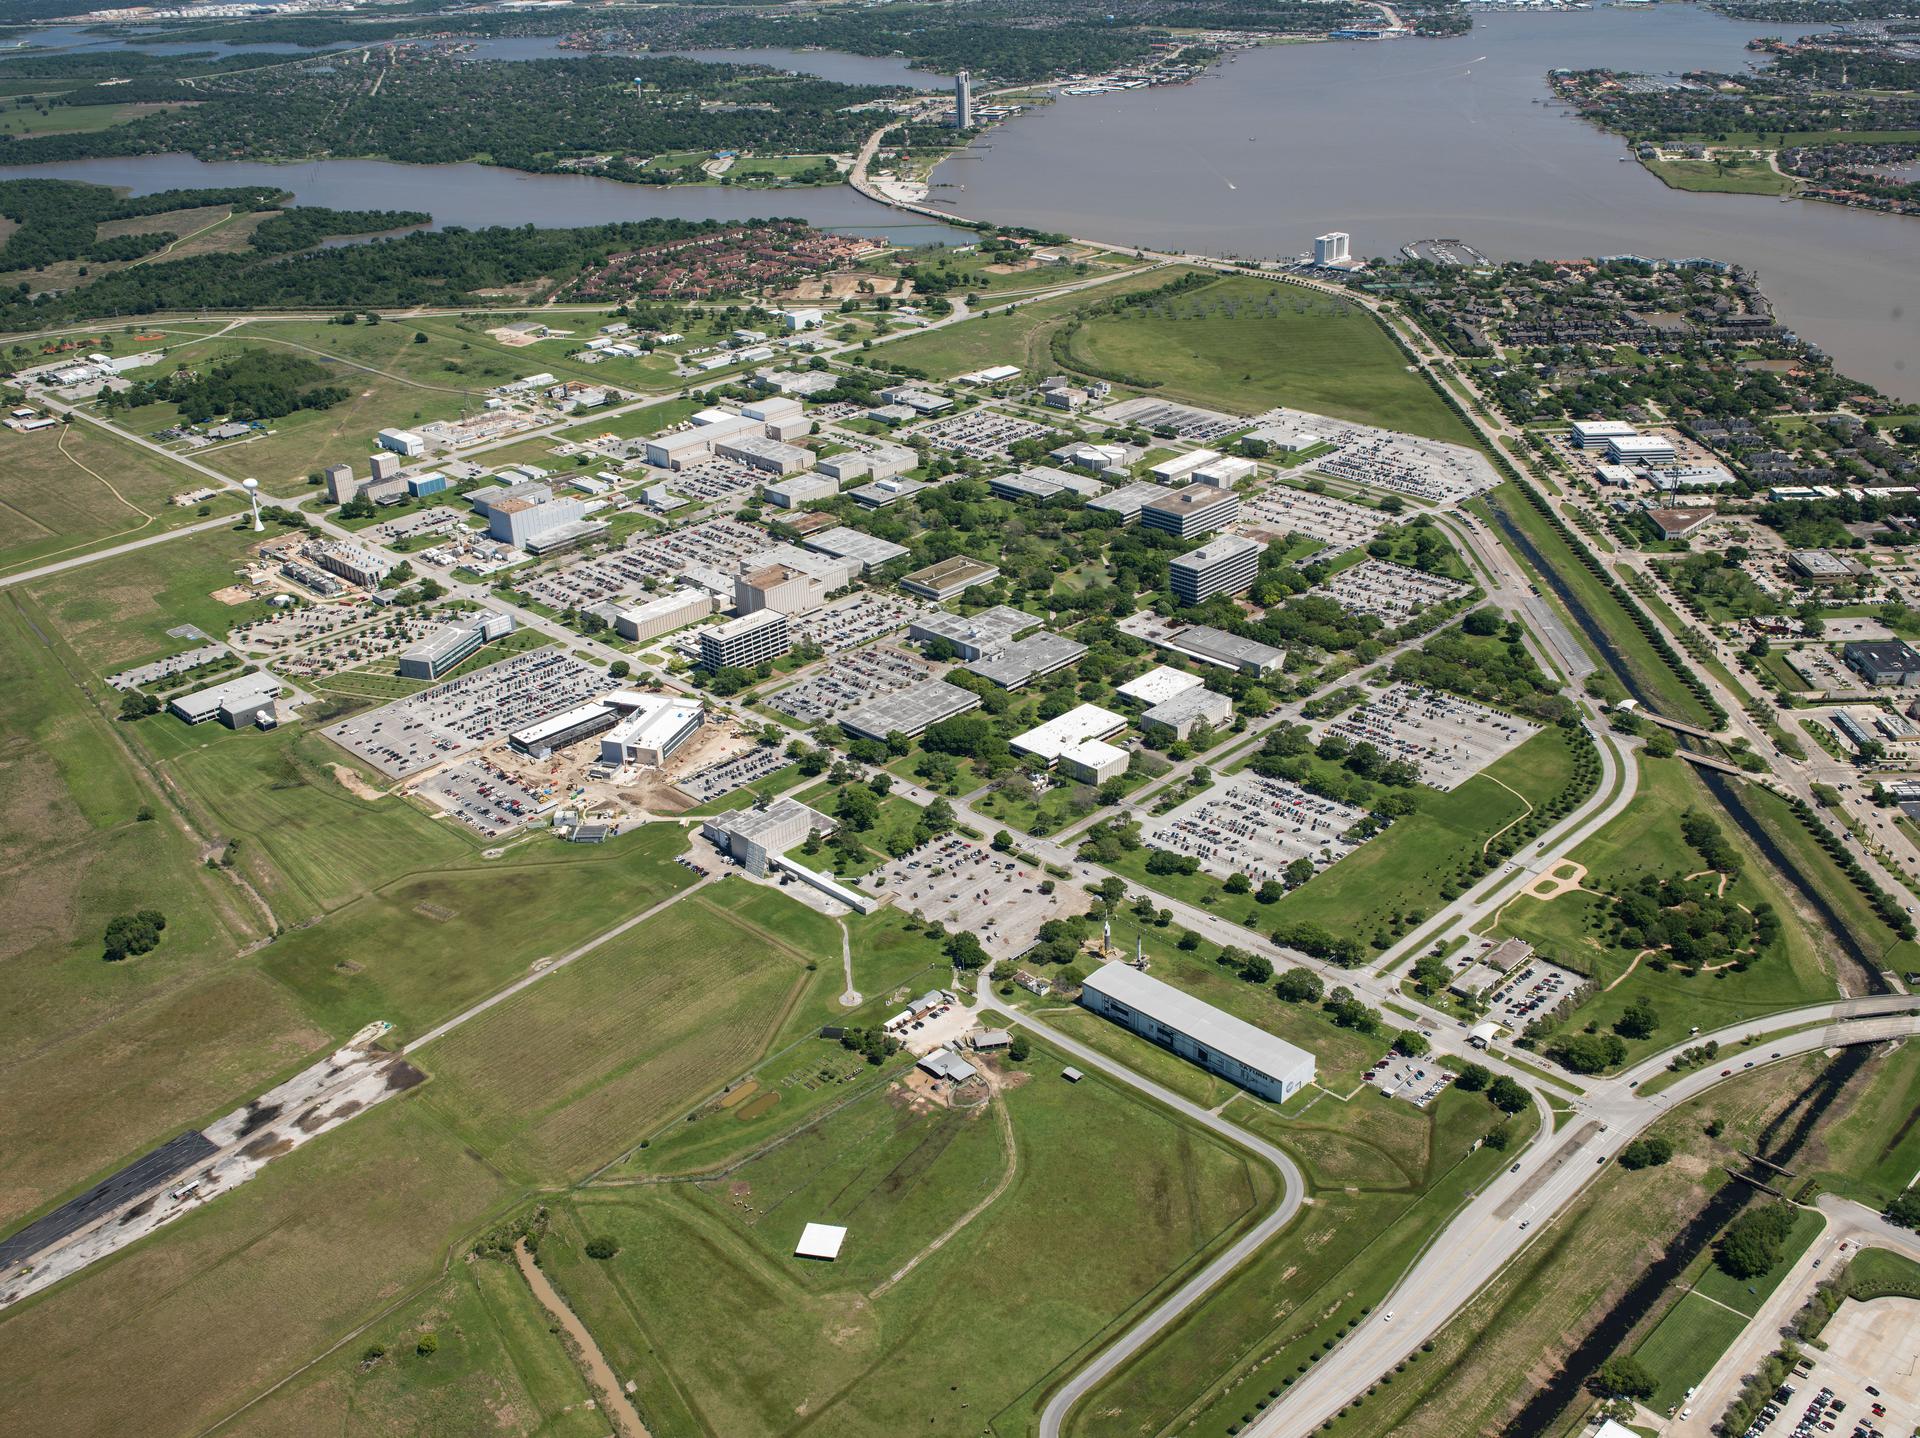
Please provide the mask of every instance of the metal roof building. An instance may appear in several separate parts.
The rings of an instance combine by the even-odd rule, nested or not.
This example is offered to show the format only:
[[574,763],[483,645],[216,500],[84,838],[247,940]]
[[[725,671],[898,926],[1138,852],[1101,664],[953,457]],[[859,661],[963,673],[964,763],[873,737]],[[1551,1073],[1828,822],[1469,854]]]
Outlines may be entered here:
[[1313,1054],[1123,963],[1108,963],[1095,970],[1083,983],[1080,1002],[1091,1011],[1105,1017],[1264,1098],[1280,1102],[1315,1080],[1315,1060]]

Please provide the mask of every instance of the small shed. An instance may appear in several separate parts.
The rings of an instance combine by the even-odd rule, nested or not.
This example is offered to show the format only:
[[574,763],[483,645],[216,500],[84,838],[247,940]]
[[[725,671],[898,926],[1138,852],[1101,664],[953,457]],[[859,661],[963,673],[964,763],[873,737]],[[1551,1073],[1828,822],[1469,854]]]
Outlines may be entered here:
[[1071,1083],[1079,1083],[1084,1076],[1082,1072],[1072,1066],[1062,1069],[1062,1078]]
[[836,1259],[844,1241],[847,1231],[846,1227],[810,1222],[805,1225],[803,1233],[795,1249],[795,1256],[820,1261],[832,1261]]
[[974,1049],[981,1052],[1004,1049],[1011,1045],[1011,1034],[1003,1029],[991,1029],[980,1032],[972,1041]]

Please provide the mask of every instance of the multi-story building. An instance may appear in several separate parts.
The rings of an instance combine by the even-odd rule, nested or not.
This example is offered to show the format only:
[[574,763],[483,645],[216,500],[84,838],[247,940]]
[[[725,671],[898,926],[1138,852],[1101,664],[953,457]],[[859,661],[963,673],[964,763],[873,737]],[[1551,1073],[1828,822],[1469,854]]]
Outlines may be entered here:
[[1200,537],[1220,529],[1233,521],[1239,510],[1238,495],[1203,484],[1194,484],[1143,504],[1140,510],[1140,522],[1143,527],[1162,531],[1184,538]]
[[1251,588],[1259,572],[1260,556],[1267,547],[1259,541],[1235,535],[1220,535],[1189,553],[1174,557],[1169,564],[1170,584],[1175,597],[1184,605],[1196,605],[1219,594],[1240,594]]
[[791,631],[786,615],[776,609],[766,609],[699,631],[699,667],[711,672],[724,668],[748,667],[780,657],[792,647]]

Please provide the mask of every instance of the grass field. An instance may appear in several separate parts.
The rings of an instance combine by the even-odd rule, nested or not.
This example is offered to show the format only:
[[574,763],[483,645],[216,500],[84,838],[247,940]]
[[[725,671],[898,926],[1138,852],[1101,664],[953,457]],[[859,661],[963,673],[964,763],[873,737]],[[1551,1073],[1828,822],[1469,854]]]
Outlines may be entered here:
[[1778,171],[1764,158],[1735,157],[1723,160],[1642,160],[1643,165],[1670,188],[1689,191],[1760,195],[1780,195],[1792,192],[1797,181]]
[[[638,1401],[655,1434],[974,1432],[1027,1433],[1048,1385],[1073,1369],[1123,1317],[1134,1315],[1200,1254],[1222,1241],[1272,1197],[1272,1176],[1095,1074],[1076,1086],[1059,1081],[1060,1060],[1042,1046],[1002,1099],[1011,1128],[1013,1177],[1005,1191],[894,1287],[873,1291],[1004,1180],[1009,1162],[995,1115],[934,1109],[877,1091],[709,1183],[586,1189],[574,1196],[542,1257],[621,1375],[638,1380]],[[790,1257],[802,1223],[824,1219],[850,1227],[839,1262],[809,1266]],[[619,1255],[600,1265],[581,1256],[581,1241],[602,1232],[619,1241]]]
[[1869,1072],[1822,1134],[1816,1160],[1807,1165],[1822,1187],[1878,1209],[1909,1188],[1920,1169],[1920,1047],[1910,1044],[1871,1059]]
[[1170,299],[1164,306],[1093,317],[1072,336],[1070,355],[1096,375],[1145,377],[1160,381],[1151,394],[1250,415],[1280,405],[1471,445],[1471,433],[1419,375],[1411,373],[1400,349],[1363,308],[1264,280],[1231,277]]
[[[347,1346],[248,1412],[225,1431],[262,1438],[411,1438],[415,1435],[497,1432],[556,1438],[605,1438],[608,1428],[561,1337],[508,1258],[454,1265],[447,1277],[414,1302],[374,1324],[363,1341]],[[433,1333],[438,1351],[424,1356],[416,1351],[423,1334]],[[387,1355],[370,1365],[361,1356],[377,1343]]]
[[1030,373],[1048,373],[1053,369],[1049,345],[1051,334],[1077,311],[1112,296],[1163,286],[1192,271],[1170,267],[1144,270],[1080,291],[1023,305],[1004,314],[994,314],[876,346],[875,353],[892,362],[913,366],[939,379],[1001,363],[1014,363]]
[[[0,574],[79,553],[109,542],[126,542],[205,520],[196,507],[175,507],[166,502],[175,493],[208,487],[208,481],[83,422],[29,433],[0,430],[0,513],[8,518],[6,541],[0,544]],[[212,516],[236,512],[241,504],[236,496],[224,493],[207,503]]]
[[[1300,1120],[1281,1120],[1269,1107],[1237,1098],[1226,1114],[1285,1147],[1302,1165],[1312,1202],[1295,1222],[1217,1291],[1087,1397],[1069,1419],[1068,1431],[1080,1438],[1190,1431],[1212,1435],[1237,1422],[1362,1307],[1376,1303],[1469,1194],[1504,1164],[1506,1155],[1488,1148],[1467,1152],[1499,1117],[1482,1097],[1449,1091],[1425,1112],[1368,1090],[1343,1106],[1324,1099]],[[1514,1143],[1523,1142],[1537,1121],[1530,1110],[1513,1121]]]
[[[1768,1067],[1729,1081],[1662,1118],[1654,1130],[1671,1137],[1678,1152],[1667,1166],[1631,1172],[1609,1164],[1587,1190],[1442,1329],[1416,1367],[1333,1425],[1332,1438],[1391,1433],[1397,1438],[1456,1438],[1459,1434],[1501,1430],[1538,1382],[1553,1372],[1724,1178],[1720,1167],[1750,1142],[1791,1094],[1797,1093],[1823,1060],[1812,1058]],[[1706,1139],[1701,1128],[1708,1116],[1719,1117],[1726,1130],[1718,1140]]]
[[807,954],[735,922],[725,903],[743,884],[726,884],[713,899],[702,891],[462,1027],[423,1052],[436,1080],[426,1099],[447,1122],[516,1176],[533,1182],[575,1179],[618,1156],[636,1137],[755,1064],[810,980]]
[[[1631,1059],[1678,1042],[1692,1024],[1709,1031],[1746,1017],[1820,1001],[1835,995],[1832,971],[1766,865],[1734,828],[1723,821],[1722,830],[1747,858],[1742,875],[1728,890],[1729,897],[1748,906],[1769,902],[1784,920],[1781,940],[1745,971],[1725,969],[1688,976],[1672,968],[1663,973],[1610,944],[1602,930],[1611,906],[1595,893],[1568,892],[1550,900],[1519,897],[1500,909],[1494,933],[1530,940],[1543,955],[1592,976],[1601,988],[1567,1021],[1569,1033],[1592,1021],[1605,1030],[1634,1000],[1647,999],[1662,1017],[1662,1027],[1649,1039],[1627,1040]],[[1587,868],[1582,888],[1617,895],[1643,875],[1679,876],[1700,870],[1701,861],[1680,836],[1680,817],[1690,808],[1712,813],[1712,802],[1690,770],[1677,761],[1644,761],[1635,801],[1617,818],[1568,855]]]

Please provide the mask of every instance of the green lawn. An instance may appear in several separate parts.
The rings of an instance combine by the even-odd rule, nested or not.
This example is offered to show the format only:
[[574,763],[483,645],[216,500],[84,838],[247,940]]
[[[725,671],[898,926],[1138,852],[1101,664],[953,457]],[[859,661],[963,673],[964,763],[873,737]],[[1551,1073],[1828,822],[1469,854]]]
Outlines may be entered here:
[[1659,1384],[1648,1406],[1663,1412],[1676,1405],[1710,1372],[1716,1362],[1744,1329],[1748,1318],[1694,1292],[1685,1293],[1634,1353]]
[[[1272,1200],[1274,1179],[1264,1169],[1095,1074],[1075,1086],[1058,1079],[1062,1060],[1038,1044],[1023,1076],[1001,1094],[1014,1145],[1010,1186],[966,1225],[954,1227],[1007,1176],[1009,1161],[997,1115],[905,1103],[897,1092],[871,1091],[711,1182],[583,1189],[565,1203],[542,1256],[618,1372],[638,1379],[637,1401],[656,1432],[790,1432],[798,1411],[834,1435],[1028,1431],[1048,1388]],[[838,1263],[812,1265],[791,1257],[795,1239],[806,1221],[840,1222],[850,1230]],[[580,1253],[584,1238],[609,1234],[620,1252],[598,1265]],[[925,1259],[894,1287],[876,1290],[917,1254]],[[958,1310],[960,1322],[928,1322],[941,1308]]]
[[1070,354],[1092,373],[1155,380],[1154,395],[1249,414],[1282,405],[1471,445],[1471,434],[1420,375],[1409,373],[1406,358],[1384,329],[1361,307],[1265,280],[1234,276],[1177,296],[1161,307],[1143,306],[1089,320],[1073,335]]
[[1724,160],[1644,160],[1642,165],[1671,188],[1688,191],[1760,195],[1778,195],[1791,193],[1797,181],[1775,169],[1763,158],[1737,157]]
[[1873,1059],[1865,1081],[1856,1085],[1844,1109],[1823,1132],[1818,1164],[1809,1166],[1822,1187],[1879,1209],[1908,1189],[1920,1168],[1920,1047],[1909,1044]]

